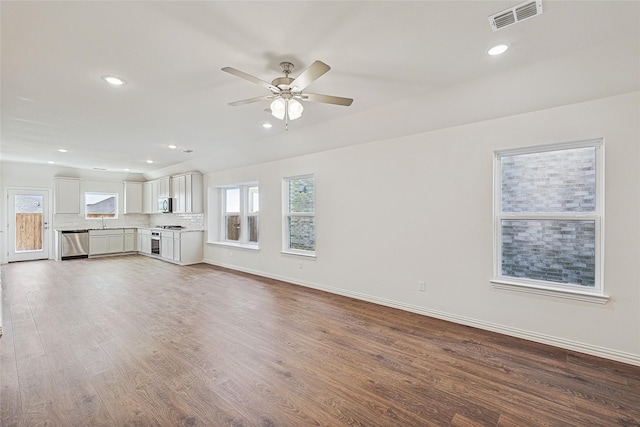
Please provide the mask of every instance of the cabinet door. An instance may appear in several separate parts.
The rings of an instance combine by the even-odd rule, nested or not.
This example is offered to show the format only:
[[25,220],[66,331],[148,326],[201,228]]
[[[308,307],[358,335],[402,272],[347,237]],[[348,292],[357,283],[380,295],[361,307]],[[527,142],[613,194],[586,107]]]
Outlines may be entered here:
[[161,257],[167,259],[172,260],[173,258],[173,254],[174,250],[173,245],[173,238],[162,237],[161,242]]
[[152,199],[151,183],[152,182],[148,181],[143,183],[143,213],[145,214],[149,214],[151,213],[152,205],[151,201]]
[[98,235],[96,236],[90,236],[90,251],[89,251],[91,255],[104,254],[108,253],[109,248],[108,235]]
[[153,180],[155,181],[151,181],[151,206],[150,213],[158,213],[158,207],[159,189],[159,184],[158,180]]
[[166,198],[171,197],[170,190],[170,179],[169,177],[165,177],[157,180],[158,184],[158,193],[156,199],[159,198]]
[[[173,239],[173,260],[177,262],[181,262],[181,242],[180,237]],[[176,235],[177,233],[179,237],[179,235],[177,232]]]
[[127,252],[131,252],[136,250],[136,246],[135,245],[136,241],[134,233],[124,234],[124,251]]
[[141,213],[143,212],[143,182],[124,182],[124,214]]
[[123,234],[120,234],[116,235],[109,235],[108,238],[108,253],[120,253],[124,251],[124,236]]
[[171,177],[171,184],[173,203],[173,213],[184,213],[189,211],[186,208],[186,202],[187,200],[186,195],[187,191],[186,182],[186,176],[182,175],[182,176]]
[[71,178],[55,178],[55,214],[80,214],[80,180]]
[[150,255],[151,253],[151,236],[149,235],[142,235],[141,238],[141,244],[140,251],[144,254]]

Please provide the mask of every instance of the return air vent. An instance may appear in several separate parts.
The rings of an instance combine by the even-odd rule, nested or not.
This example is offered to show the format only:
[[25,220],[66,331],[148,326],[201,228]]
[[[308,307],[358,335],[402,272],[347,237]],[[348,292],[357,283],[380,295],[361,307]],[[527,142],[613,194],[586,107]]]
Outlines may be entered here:
[[500,12],[493,15],[488,18],[491,27],[494,32],[505,27],[543,13],[542,4],[542,0],[535,0],[533,1],[528,1],[506,10]]

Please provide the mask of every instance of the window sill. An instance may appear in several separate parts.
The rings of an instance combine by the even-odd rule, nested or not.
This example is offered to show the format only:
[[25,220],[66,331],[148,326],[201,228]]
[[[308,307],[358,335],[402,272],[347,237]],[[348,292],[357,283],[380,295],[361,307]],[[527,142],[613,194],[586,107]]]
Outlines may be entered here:
[[554,297],[586,302],[601,304],[605,304],[609,301],[610,297],[605,295],[576,291],[572,290],[558,289],[521,283],[500,279],[492,279],[490,281],[494,289],[504,290],[527,293]]
[[292,251],[282,250],[281,253],[286,255],[290,255],[299,256],[310,258],[316,258],[315,252],[310,252]]
[[255,244],[245,244],[229,242],[207,242],[208,245],[222,246],[227,247],[231,247],[245,249],[258,251],[259,249],[259,245]]

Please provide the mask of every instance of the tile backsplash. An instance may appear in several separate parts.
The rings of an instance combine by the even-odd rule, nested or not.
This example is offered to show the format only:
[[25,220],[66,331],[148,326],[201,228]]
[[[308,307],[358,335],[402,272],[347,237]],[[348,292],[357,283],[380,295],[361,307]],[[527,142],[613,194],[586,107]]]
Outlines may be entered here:
[[[178,214],[169,213],[165,214],[133,214],[121,215],[116,219],[104,219],[106,227],[110,228],[119,227],[152,227],[162,225],[179,225],[186,229],[199,230],[204,229],[204,214]],[[69,229],[74,228],[81,229],[100,228],[102,225],[102,219],[85,219],[82,215],[72,214],[55,214],[53,220],[53,229]]]
[[167,213],[165,214],[157,214],[149,215],[150,219],[150,226],[169,225],[178,225],[190,230],[204,230],[204,214],[200,213]]

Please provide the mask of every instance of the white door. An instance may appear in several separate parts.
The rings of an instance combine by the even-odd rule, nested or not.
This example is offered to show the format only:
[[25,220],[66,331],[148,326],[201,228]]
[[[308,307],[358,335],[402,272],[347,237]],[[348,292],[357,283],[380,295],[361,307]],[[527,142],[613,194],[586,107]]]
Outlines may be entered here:
[[7,203],[8,215],[7,244],[8,251],[7,258],[8,262],[44,259],[49,259],[49,240],[50,236],[49,223],[49,192],[45,190],[13,190],[8,190],[8,199]]

